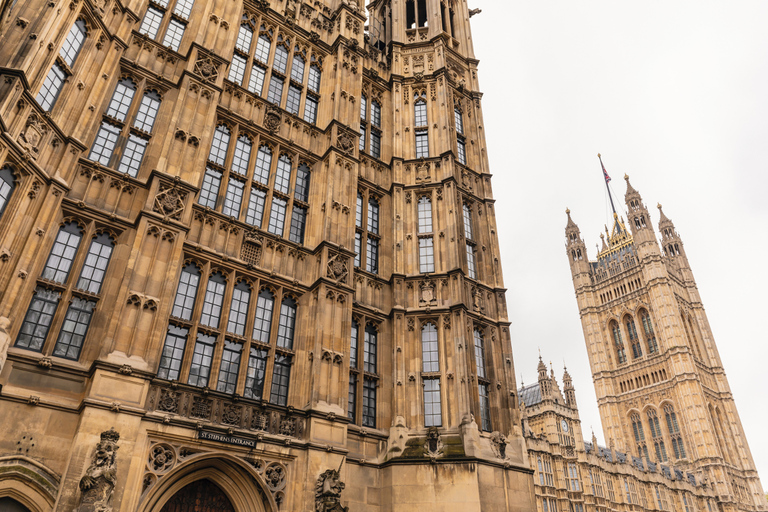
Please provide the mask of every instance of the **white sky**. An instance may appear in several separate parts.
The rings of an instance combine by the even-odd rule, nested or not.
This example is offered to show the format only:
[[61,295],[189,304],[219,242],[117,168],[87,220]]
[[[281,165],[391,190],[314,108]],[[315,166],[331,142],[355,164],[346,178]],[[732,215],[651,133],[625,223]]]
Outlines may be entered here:
[[594,260],[599,236],[609,219],[604,184],[596,154],[600,151],[623,210],[626,172],[650,209],[657,235],[659,201],[683,239],[759,473],[768,479],[768,436],[762,435],[768,418],[768,388],[764,375],[768,353],[764,321],[768,285],[766,224],[768,217],[766,164],[768,160],[768,1],[640,1],[470,0],[470,7],[484,10],[472,19],[476,55],[479,59],[486,133],[492,172],[517,374],[527,383],[535,382],[538,347],[547,362],[552,361],[559,381],[564,360],[573,378],[585,436],[589,438],[591,425],[602,443],[603,437],[571,277],[564,247],[565,208],[569,207]]

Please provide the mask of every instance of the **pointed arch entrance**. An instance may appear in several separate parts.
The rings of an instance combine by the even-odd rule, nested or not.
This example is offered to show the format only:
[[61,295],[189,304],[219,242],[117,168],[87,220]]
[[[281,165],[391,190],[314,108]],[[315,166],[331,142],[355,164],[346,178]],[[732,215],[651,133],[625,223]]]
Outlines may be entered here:
[[226,494],[215,484],[208,479],[204,479],[188,484],[174,495],[171,499],[167,501],[160,512],[235,512],[235,510]]
[[277,512],[278,508],[274,498],[262,477],[254,468],[243,460],[228,453],[216,452],[209,452],[191,457],[162,477],[147,493],[141,500],[136,512]]

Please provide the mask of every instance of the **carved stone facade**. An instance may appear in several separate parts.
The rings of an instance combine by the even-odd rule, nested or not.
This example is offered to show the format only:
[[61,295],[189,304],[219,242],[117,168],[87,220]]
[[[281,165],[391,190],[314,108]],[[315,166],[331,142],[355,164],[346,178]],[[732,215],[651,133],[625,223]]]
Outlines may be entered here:
[[12,499],[34,512],[58,510],[148,512],[187,510],[195,504],[222,511],[361,511],[482,510],[533,511],[530,467],[521,430],[498,244],[478,82],[466,1],[427,0],[414,21],[411,2],[396,0],[234,0],[230,2],[121,0],[7,1],[0,34],[0,298],[0,499]]
[[707,317],[680,236],[660,206],[659,241],[653,228],[647,207],[625,175],[627,185],[625,199],[629,222],[615,214],[611,232],[607,229],[596,261],[589,261],[579,229],[567,210],[566,245],[605,437],[618,451],[641,458],[649,463],[678,468],[683,473],[692,475],[698,483],[706,482],[714,492],[718,508],[723,511],[767,509],[765,497]]
[[518,391],[526,443],[531,462],[535,470],[534,479],[537,508],[540,512],[565,511],[583,511],[592,512],[608,510],[625,511],[693,511],[706,512],[718,510],[718,496],[711,482],[675,463],[662,464],[622,451],[612,444],[608,447],[599,446],[593,432],[590,440],[584,439],[575,398],[575,391],[569,372],[564,370],[562,391],[552,371],[548,374],[546,367],[540,358],[537,383],[522,386]]

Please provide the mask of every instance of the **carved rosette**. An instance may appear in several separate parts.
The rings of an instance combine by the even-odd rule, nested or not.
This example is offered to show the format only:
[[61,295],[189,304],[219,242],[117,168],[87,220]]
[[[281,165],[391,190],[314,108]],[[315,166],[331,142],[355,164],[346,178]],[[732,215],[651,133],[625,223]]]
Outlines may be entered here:
[[327,267],[327,277],[328,277],[339,283],[347,283],[349,273],[348,266],[348,259],[340,254],[329,252],[329,257]]
[[270,105],[268,105],[265,112],[263,125],[270,133],[274,133],[278,131],[281,125],[282,119],[281,110],[277,107]]
[[195,74],[199,75],[205,82],[215,82],[218,77],[218,66],[210,56],[207,56],[201,52],[197,61],[195,62],[194,69]]
[[348,154],[352,154],[354,150],[355,144],[357,138],[350,133],[346,131],[339,131],[337,138],[337,146],[343,153]]
[[165,217],[176,220],[180,220],[185,208],[185,201],[187,194],[173,187],[161,187],[160,192],[156,195],[154,200],[153,211],[161,214]]

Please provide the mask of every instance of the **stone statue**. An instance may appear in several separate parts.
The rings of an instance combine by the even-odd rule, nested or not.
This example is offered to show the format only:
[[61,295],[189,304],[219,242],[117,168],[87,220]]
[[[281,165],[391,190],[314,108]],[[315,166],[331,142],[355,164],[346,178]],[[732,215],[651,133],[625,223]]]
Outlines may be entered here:
[[348,507],[343,507],[340,503],[341,493],[345,486],[340,480],[340,466],[339,470],[329,469],[322,473],[318,479],[316,485],[315,501],[316,505],[316,512],[348,512]]
[[85,474],[80,481],[79,486],[82,493],[80,505],[74,512],[112,512],[110,503],[113,491],[116,484],[116,453],[119,448],[117,444],[120,436],[112,427],[110,430],[101,433],[101,440],[97,445],[92,461]]
[[5,317],[0,317],[0,372],[4,368],[7,356],[7,352],[10,345],[10,337],[8,331],[10,324],[10,320]]

